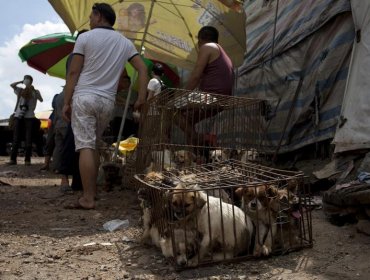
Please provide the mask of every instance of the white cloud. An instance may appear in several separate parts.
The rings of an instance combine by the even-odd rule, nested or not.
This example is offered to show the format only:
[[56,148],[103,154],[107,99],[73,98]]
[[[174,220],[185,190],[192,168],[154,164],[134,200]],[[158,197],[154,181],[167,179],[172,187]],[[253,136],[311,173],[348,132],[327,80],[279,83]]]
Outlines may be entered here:
[[39,89],[44,100],[44,102],[37,105],[36,112],[46,110],[51,108],[51,103],[53,96],[61,91],[61,87],[65,82],[64,80],[46,75],[28,66],[26,62],[22,62],[18,55],[19,49],[33,38],[59,32],[68,32],[67,26],[63,23],[54,23],[47,21],[46,22],[33,25],[27,24],[24,25],[21,33],[14,36],[11,40],[4,43],[0,48],[0,94],[1,98],[0,107],[0,119],[7,118],[13,112],[16,101],[16,96],[10,86],[11,82],[22,80],[25,74],[29,74],[33,76],[35,88]]

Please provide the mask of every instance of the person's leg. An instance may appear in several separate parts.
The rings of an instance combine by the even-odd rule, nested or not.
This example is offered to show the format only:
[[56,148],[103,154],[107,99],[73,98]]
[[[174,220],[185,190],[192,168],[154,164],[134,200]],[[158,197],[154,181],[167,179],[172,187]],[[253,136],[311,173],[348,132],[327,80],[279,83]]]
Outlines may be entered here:
[[26,118],[24,119],[25,129],[25,164],[28,165],[31,163],[32,147],[32,141],[33,123],[33,118]]
[[66,136],[67,128],[55,128],[54,139],[55,145],[52,156],[53,159],[52,168],[56,173],[60,173],[61,167],[61,162],[63,147],[63,142]]
[[13,140],[11,153],[10,160],[9,164],[16,164],[17,160],[17,156],[20,139],[20,128],[21,120],[17,118],[14,118],[13,136]]
[[98,144],[105,128],[107,127],[111,118],[111,113],[114,108],[114,102],[97,96],[82,96],[73,99],[72,121],[72,125],[75,141],[76,151],[80,151],[79,168],[82,181],[83,191],[83,195],[79,200],[79,205],[86,209],[91,209],[95,207],[96,185],[98,164],[97,159]]
[[97,171],[96,154],[94,149],[88,148],[80,149],[79,167],[82,181],[83,191],[83,195],[79,201],[82,206],[86,208],[95,208],[96,185]]
[[52,124],[49,129],[47,135],[45,151],[45,156],[44,165],[39,169],[42,170],[49,170],[51,158],[53,154],[53,151],[55,147],[55,132],[54,125]]
[[81,176],[79,168],[79,152],[74,152],[74,154],[72,162],[72,180],[71,187],[73,191],[78,191],[83,190]]

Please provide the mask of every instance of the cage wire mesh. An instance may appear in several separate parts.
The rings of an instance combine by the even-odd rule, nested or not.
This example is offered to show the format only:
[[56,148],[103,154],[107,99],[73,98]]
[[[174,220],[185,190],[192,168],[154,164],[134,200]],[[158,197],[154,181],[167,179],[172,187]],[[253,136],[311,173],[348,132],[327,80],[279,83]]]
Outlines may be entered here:
[[175,169],[134,175],[140,184],[139,197],[143,211],[144,231],[143,238],[160,248],[164,256],[170,258],[176,267],[183,268],[225,261],[232,261],[274,254],[282,254],[303,248],[312,246],[312,222],[309,191],[304,184],[304,175],[300,172],[293,172],[276,169],[249,162],[244,163],[236,160],[227,160],[222,162],[199,165],[179,170]]
[[160,248],[164,256],[171,258],[177,268],[192,267],[204,264],[248,258],[273,254],[280,254],[312,245],[312,233],[311,214],[309,206],[309,192],[304,186],[303,174],[275,169],[258,164],[258,160],[263,151],[260,146],[263,136],[263,122],[264,102],[260,100],[175,89],[168,89],[148,102],[142,110],[139,136],[140,140],[137,150],[135,166],[138,192],[143,212],[144,239]]
[[163,170],[173,168],[182,168],[194,165],[220,161],[232,158],[243,161],[250,160],[256,160],[261,152],[260,147],[262,136],[263,101],[249,98],[219,95],[196,91],[191,91],[180,89],[168,89],[150,100],[142,110],[139,135],[140,141],[138,149],[136,170],[140,173],[144,170]]

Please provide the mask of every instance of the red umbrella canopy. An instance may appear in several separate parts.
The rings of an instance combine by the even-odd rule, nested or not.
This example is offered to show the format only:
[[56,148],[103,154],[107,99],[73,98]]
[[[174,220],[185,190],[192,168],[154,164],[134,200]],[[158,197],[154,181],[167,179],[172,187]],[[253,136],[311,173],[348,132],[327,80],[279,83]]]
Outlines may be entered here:
[[[68,56],[73,50],[76,38],[69,33],[55,33],[33,39],[31,41],[21,48],[18,54],[23,61],[26,61],[29,66],[41,72],[50,74],[49,75],[65,79],[66,75],[66,63]],[[176,67],[167,65],[167,64],[160,62],[164,68],[164,73],[163,82],[170,87],[177,87],[180,81]],[[148,73],[150,74],[153,64],[160,61],[144,58],[143,59],[148,68]],[[133,73],[133,69],[128,63],[126,68],[132,79]]]
[[49,75],[61,78],[65,78],[66,72],[66,61],[68,56],[73,50],[75,39],[76,38],[69,33],[56,33],[32,39],[31,41],[21,48],[18,54],[22,60],[22,61],[26,61],[29,66],[35,69],[44,73],[48,73]]

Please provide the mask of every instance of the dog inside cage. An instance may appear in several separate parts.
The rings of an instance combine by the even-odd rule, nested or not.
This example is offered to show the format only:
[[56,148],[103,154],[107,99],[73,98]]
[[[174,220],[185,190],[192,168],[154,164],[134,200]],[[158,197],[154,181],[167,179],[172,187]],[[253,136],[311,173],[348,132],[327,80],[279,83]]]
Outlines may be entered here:
[[302,174],[278,170],[256,164],[242,162],[234,160],[230,160],[222,162],[195,166],[180,170],[175,169],[136,175],[136,179],[140,182],[139,196],[143,213],[144,232],[143,237],[146,241],[158,247],[166,258],[171,259],[176,266],[182,268],[223,261],[281,254],[312,245],[312,229],[310,211],[306,204],[308,194],[304,193]]

